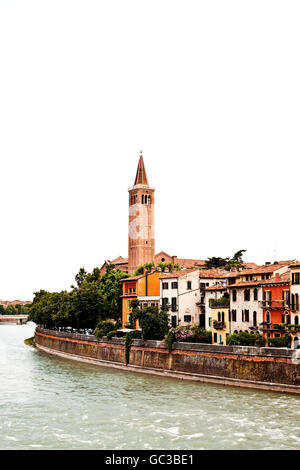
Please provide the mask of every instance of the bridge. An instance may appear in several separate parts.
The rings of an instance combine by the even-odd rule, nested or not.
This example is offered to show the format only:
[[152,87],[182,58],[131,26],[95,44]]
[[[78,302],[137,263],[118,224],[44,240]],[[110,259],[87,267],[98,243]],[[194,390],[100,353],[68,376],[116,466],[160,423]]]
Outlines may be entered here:
[[14,322],[19,325],[21,325],[27,322],[28,316],[29,315],[0,315],[0,322]]

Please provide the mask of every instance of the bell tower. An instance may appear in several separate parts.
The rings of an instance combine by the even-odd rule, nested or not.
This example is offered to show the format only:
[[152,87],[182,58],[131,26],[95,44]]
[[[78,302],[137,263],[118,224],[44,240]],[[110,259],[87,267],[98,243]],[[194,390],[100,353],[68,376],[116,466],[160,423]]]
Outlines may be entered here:
[[155,189],[149,186],[144,163],[143,156],[141,151],[136,174],[135,181],[133,187],[129,188],[129,219],[128,242],[128,270],[129,274],[133,274],[139,265],[154,261],[155,251],[154,218],[154,193]]

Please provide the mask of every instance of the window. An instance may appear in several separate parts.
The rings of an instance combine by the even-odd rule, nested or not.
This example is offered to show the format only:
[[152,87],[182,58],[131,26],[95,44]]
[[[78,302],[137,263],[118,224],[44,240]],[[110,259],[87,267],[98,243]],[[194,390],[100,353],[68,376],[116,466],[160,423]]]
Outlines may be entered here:
[[218,312],[218,320],[220,323],[221,319],[221,314],[222,313]]
[[168,282],[163,282],[162,285],[162,289],[164,290],[168,290],[169,286]]
[[236,301],[237,297],[237,293],[235,289],[233,289],[232,294],[232,300],[235,301]]
[[255,310],[253,313],[253,326],[257,326],[257,313]]
[[192,282],[191,281],[187,281],[187,289],[190,290],[192,289]]
[[292,273],[292,284],[300,284],[300,273],[298,272],[294,273]]
[[284,305],[285,309],[287,307],[289,307],[290,303],[290,295],[289,291],[285,290],[283,290],[282,295]]
[[246,301],[250,301],[250,289],[245,289],[244,292],[244,300]]
[[232,321],[236,322],[236,310],[232,310]]
[[191,315],[184,315],[184,322],[190,323],[191,321]]
[[167,310],[168,308],[167,306],[168,302],[168,298],[162,298],[162,310]]
[[178,283],[176,282],[172,282],[171,285],[172,290],[173,289],[177,289],[178,285]]
[[152,196],[148,195],[148,205],[151,205],[151,197]]
[[254,288],[254,300],[257,301],[258,299],[258,292],[257,288]]
[[297,315],[296,315],[294,319],[295,324],[298,325],[299,323],[299,319]]
[[218,342],[217,341],[217,333],[214,333],[214,343]]
[[270,323],[270,314],[268,311],[266,314],[266,323]]
[[245,310],[244,313],[244,320],[245,322],[249,322],[249,310]]
[[209,325],[211,328],[211,320],[212,320],[210,316],[208,320],[209,320]]
[[172,312],[175,312],[177,309],[177,298],[175,297],[174,296],[171,300],[171,308]]
[[264,298],[266,306],[271,306],[272,298],[272,292],[270,291],[265,291],[264,294]]

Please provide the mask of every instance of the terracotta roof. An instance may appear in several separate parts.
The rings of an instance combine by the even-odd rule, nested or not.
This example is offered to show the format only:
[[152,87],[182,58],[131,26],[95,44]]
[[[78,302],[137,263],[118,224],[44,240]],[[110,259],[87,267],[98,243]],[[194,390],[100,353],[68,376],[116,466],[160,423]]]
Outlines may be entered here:
[[194,268],[199,266],[204,266],[205,264],[205,260],[193,259],[177,258],[176,261],[180,266],[180,267],[188,269]]
[[204,279],[207,278],[220,278],[224,279],[227,277],[228,273],[228,271],[220,269],[210,269],[206,270],[202,269],[204,270],[199,270],[199,277]]
[[205,291],[210,291],[221,290],[225,290],[228,288],[224,285],[218,284],[215,284],[215,285],[208,287],[205,288]]
[[137,171],[135,179],[134,186],[140,184],[149,186],[147,177],[144,163],[142,153],[141,153],[138,164]]
[[121,282],[125,282],[125,281],[129,282],[130,281],[134,281],[139,279],[145,276],[145,274],[142,274],[142,275],[130,277],[121,279]]
[[110,264],[123,264],[128,263],[128,258],[123,258],[122,256],[118,256],[118,257],[111,261],[110,260]]
[[281,261],[276,264],[264,265],[251,269],[244,269],[240,271],[232,271],[226,276],[230,278],[233,277],[237,277],[246,275],[250,274],[271,273],[285,266],[287,266],[292,262],[290,261]]
[[228,286],[229,288],[240,287],[259,286],[274,284],[289,283],[290,281],[290,271],[289,271],[285,273],[284,273],[279,276],[274,277],[266,280],[250,281],[242,281]]
[[192,269],[188,270],[174,271],[171,273],[162,273],[162,275],[160,278],[160,279],[164,279],[177,278],[181,277],[192,272],[194,272],[198,270],[196,269]]

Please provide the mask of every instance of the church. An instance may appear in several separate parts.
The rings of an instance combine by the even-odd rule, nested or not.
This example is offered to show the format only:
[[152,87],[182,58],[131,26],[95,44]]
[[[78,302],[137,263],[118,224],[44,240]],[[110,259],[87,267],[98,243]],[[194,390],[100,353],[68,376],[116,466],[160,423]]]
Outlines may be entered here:
[[128,258],[124,258],[120,256],[112,260],[106,260],[101,268],[101,274],[105,273],[107,265],[114,264],[117,269],[127,272],[132,275],[140,265],[147,263],[154,262],[155,266],[161,263],[171,263],[178,266],[182,269],[204,268],[205,260],[179,258],[174,255],[170,255],[166,252],[162,251],[155,254],[155,226],[154,222],[155,214],[155,189],[149,185],[144,162],[142,151],[139,158],[137,170],[133,186],[128,190],[129,194],[128,202],[129,208],[128,235]]

